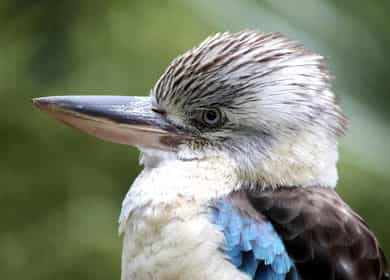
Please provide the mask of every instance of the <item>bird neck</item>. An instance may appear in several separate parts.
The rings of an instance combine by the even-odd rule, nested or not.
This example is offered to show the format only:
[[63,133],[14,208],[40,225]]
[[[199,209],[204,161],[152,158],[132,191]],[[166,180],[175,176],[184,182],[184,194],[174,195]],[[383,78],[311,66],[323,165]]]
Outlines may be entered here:
[[144,211],[144,209],[149,209],[148,213],[163,213],[162,209],[166,209],[183,205],[196,208],[204,205],[210,200],[224,196],[236,189],[240,186],[239,180],[234,171],[238,167],[234,166],[234,162],[222,157],[209,157],[201,159],[187,160],[182,160],[171,154],[154,151],[143,151],[141,158],[144,168],[132,185],[123,202],[120,220],[120,231],[122,231],[129,216],[139,211]]
[[337,170],[338,152],[338,145],[336,140],[325,134],[317,133],[306,131],[292,137],[280,137],[265,150],[252,150],[247,152],[248,157],[236,157],[238,169],[239,177],[248,184],[261,185],[265,187],[290,186],[306,187],[317,186],[335,188],[338,178]]
[[258,189],[264,187],[308,187],[312,186],[335,187],[337,179],[336,163],[338,158],[337,143],[321,139],[313,134],[304,135],[294,143],[288,142],[279,142],[276,148],[271,149],[271,153],[266,156],[256,155],[255,150],[250,156],[256,156],[256,161],[250,164],[247,158],[241,157],[235,158],[223,153],[217,153],[197,158],[195,157],[183,159],[178,154],[171,152],[164,152],[153,150],[141,150],[141,162],[144,166],[143,170],[133,183],[123,202],[120,220],[120,232],[123,228],[130,214],[139,209],[160,209],[154,212],[159,214],[159,210],[176,205],[192,205],[196,207],[200,207],[213,199],[222,197],[245,186],[249,186]]

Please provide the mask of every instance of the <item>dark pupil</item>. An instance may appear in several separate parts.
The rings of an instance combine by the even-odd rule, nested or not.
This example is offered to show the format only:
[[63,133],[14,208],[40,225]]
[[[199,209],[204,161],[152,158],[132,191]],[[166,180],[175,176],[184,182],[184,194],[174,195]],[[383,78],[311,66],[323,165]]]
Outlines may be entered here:
[[211,121],[212,122],[216,120],[217,118],[218,117],[216,112],[214,111],[208,111],[206,114],[206,119],[207,121]]

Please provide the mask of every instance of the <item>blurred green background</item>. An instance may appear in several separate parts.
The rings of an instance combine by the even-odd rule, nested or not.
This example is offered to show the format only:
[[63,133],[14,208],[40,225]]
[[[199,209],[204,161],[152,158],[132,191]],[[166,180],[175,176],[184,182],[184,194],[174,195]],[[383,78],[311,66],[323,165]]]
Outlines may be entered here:
[[380,240],[386,252],[390,254],[389,198],[390,164],[390,112],[388,108],[390,83],[390,1],[326,1],[242,0],[124,1],[82,0],[78,1],[22,0],[0,0],[0,178],[1,182],[0,275],[4,279],[119,279],[121,240],[117,234],[117,222],[121,201],[140,168],[137,163],[137,151],[133,148],[102,142],[64,127],[33,107],[30,98],[38,96],[72,94],[103,94],[146,95],[172,58],[197,44],[208,35],[218,31],[252,29],[283,32],[328,57],[331,68],[336,77],[335,90],[342,100],[342,104],[351,124],[350,131],[341,143],[340,178],[338,189],[345,200],[365,218]]

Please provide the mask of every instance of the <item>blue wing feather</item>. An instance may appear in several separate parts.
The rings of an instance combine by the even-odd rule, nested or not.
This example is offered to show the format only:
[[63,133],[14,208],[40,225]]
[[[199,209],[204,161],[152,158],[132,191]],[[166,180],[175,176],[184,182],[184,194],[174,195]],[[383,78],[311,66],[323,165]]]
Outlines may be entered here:
[[252,279],[261,280],[285,280],[288,274],[290,279],[299,280],[300,278],[293,263],[289,257],[282,241],[274,229],[271,223],[265,220],[261,221],[240,212],[229,199],[221,199],[214,202],[211,208],[212,210],[211,220],[224,234],[225,239],[224,250],[230,262],[242,271],[248,274]]

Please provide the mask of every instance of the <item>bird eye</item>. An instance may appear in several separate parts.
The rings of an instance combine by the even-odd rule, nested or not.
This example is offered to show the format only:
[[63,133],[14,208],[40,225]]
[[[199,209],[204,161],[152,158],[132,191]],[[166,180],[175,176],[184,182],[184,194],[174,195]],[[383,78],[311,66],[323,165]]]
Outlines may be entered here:
[[221,122],[222,118],[221,112],[219,110],[215,109],[209,109],[203,111],[201,116],[202,118],[202,122],[209,126],[216,126]]

